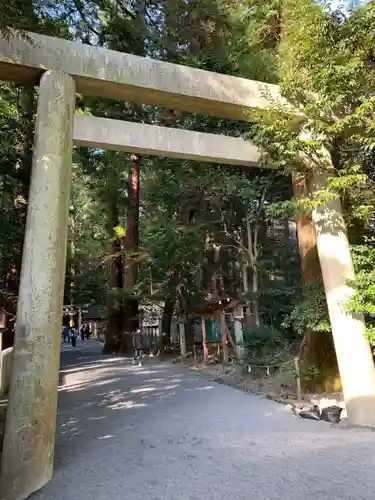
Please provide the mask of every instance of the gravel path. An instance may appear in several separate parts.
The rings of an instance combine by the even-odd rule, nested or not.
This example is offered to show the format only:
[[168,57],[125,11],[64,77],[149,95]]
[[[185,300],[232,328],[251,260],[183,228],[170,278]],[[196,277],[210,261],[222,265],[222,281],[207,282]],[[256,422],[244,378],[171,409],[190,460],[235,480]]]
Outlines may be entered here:
[[322,422],[314,422],[296,419],[281,405],[211,382],[189,371],[163,364],[149,364],[142,368],[133,367],[128,360],[100,356],[100,344],[91,340],[74,348],[63,346],[56,454],[56,471],[51,483],[33,496],[33,500],[198,500],[261,500],[373,500],[375,492],[375,433],[367,430],[341,429]]

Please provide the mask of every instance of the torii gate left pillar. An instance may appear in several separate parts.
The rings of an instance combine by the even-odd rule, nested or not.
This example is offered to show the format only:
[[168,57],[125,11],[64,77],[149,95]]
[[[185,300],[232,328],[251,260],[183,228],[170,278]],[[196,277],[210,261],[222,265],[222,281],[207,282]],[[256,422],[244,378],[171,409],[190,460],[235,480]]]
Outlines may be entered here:
[[73,121],[75,105],[75,83],[71,76],[57,71],[48,71],[41,77],[36,123],[33,160],[18,305],[13,363],[2,458],[0,493],[0,500],[23,500],[47,483],[52,476],[55,438],[63,298],[66,257],[73,140]]

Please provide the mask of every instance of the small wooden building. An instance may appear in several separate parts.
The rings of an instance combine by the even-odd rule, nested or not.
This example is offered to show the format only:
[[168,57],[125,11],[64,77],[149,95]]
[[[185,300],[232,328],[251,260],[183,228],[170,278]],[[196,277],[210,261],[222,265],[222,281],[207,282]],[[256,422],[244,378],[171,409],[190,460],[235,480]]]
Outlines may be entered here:
[[201,325],[201,330],[202,334],[201,339],[203,347],[204,357],[206,363],[210,358],[221,359],[226,363],[229,358],[229,353],[236,353],[236,346],[234,341],[232,312],[239,307],[240,301],[231,299],[230,297],[217,298],[211,297],[206,297],[197,304],[191,307],[180,308],[179,313],[188,317],[193,318],[198,317]]

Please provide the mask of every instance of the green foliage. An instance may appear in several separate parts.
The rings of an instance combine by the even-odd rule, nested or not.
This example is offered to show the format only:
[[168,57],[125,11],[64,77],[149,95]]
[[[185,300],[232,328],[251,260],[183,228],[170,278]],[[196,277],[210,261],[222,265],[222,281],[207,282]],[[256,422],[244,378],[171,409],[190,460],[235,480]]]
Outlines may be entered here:
[[266,326],[261,327],[245,328],[244,331],[244,342],[247,348],[253,351],[256,351],[260,349],[277,347],[281,345],[283,340],[283,337],[281,332],[270,327]]
[[104,304],[106,292],[106,277],[103,262],[105,252],[104,247],[108,237],[105,230],[107,219],[107,215],[100,199],[96,197],[93,190],[92,177],[84,173],[81,166],[76,163],[73,169],[73,176],[71,202],[71,216],[74,225],[70,236],[74,242],[74,256],[69,251],[67,267],[74,269],[73,299],[74,303],[82,304],[89,303]]
[[353,256],[356,273],[356,282],[355,280],[356,291],[355,295],[350,299],[347,305],[348,309],[353,312],[359,314],[364,315],[367,322],[367,333],[371,342],[375,342],[375,237],[364,238],[364,244],[353,246]]
[[113,228],[115,234],[115,238],[118,239],[122,238],[126,236],[126,228],[125,228],[120,225],[118,225]]
[[[372,333],[373,302],[372,285],[373,279],[371,266],[373,255],[372,244],[366,235],[373,234],[374,206],[373,163],[374,100],[373,95],[375,73],[373,61],[375,2],[369,1],[344,14],[339,11],[333,12],[322,3],[309,0],[286,0],[280,3],[269,0],[251,14],[259,26],[248,43],[252,46],[259,41],[266,43],[276,24],[282,26],[282,34],[277,45],[278,63],[278,73],[282,92],[294,106],[294,111],[276,104],[272,111],[263,111],[251,117],[258,122],[249,135],[266,153],[265,160],[269,165],[288,172],[301,170],[301,175],[308,177],[311,170],[326,170],[330,179],[328,190],[321,191],[315,196],[296,201],[284,201],[271,204],[267,211],[270,218],[292,213],[302,209],[305,213],[309,213],[313,207],[338,197],[342,199],[350,239],[353,244],[355,263],[358,275],[356,282],[357,292],[348,305],[355,312],[364,313]],[[296,291],[295,304],[292,311],[285,319],[283,325],[302,334],[309,328],[325,331],[329,330],[322,283],[316,283]],[[296,108],[299,114],[295,117]]]
[[274,328],[263,325],[260,327],[245,328],[244,331],[245,358],[247,363],[259,366],[263,366],[282,363],[290,359],[290,355],[285,348],[285,339],[282,332]]
[[[123,242],[127,237],[125,228],[129,210],[127,195],[130,156],[120,153],[86,150],[76,152],[72,198],[73,237],[75,249],[69,257],[68,265],[72,272],[74,301],[104,303],[108,297],[120,299],[130,294],[152,301],[169,299],[190,305],[211,294],[249,301],[251,310],[259,309],[260,325],[248,338],[250,352],[265,359],[272,350],[278,350],[280,341],[303,335],[307,328],[329,330],[323,289],[320,282],[304,288],[300,283],[297,243],[289,226],[298,210],[309,212],[317,205],[338,197],[342,198],[351,241],[356,244],[357,293],[349,307],[373,321],[373,244],[363,236],[373,233],[374,201],[374,97],[375,71],[373,62],[374,2],[370,1],[344,16],[310,0],[244,0],[240,2],[225,0],[163,0],[123,2],[114,9],[113,2],[64,0],[59,3],[42,0],[31,2],[11,2],[3,7],[1,30],[28,28],[92,44],[229,74],[281,84],[282,92],[296,107],[292,110],[275,102],[273,109],[252,114],[247,123],[206,117],[147,106],[89,98],[82,99],[83,112],[107,117],[250,138],[265,152],[263,165],[273,170],[249,170],[164,158],[142,158],[141,174],[140,243],[136,252],[125,252]],[[1,205],[3,212],[0,243],[3,280],[9,267],[10,257],[16,255],[20,263],[25,208],[16,203],[20,195],[27,199],[28,173],[24,160],[25,120],[19,101],[20,90],[4,84],[0,89],[1,161]],[[332,158],[335,168],[329,172],[331,186],[313,197],[293,200],[290,171],[300,171],[301,176],[307,176],[312,168],[328,169]],[[123,271],[132,261],[137,263],[138,279],[134,290],[124,290],[120,282],[110,283],[109,268],[120,259]],[[307,128],[312,132],[309,136],[300,134]]]
[[324,289],[322,281],[319,281],[303,286],[299,294],[296,295],[295,305],[289,315],[285,316],[282,326],[285,328],[291,328],[299,334],[303,336],[308,329],[315,331],[330,331],[330,325],[327,319],[327,309]]
[[[27,193],[29,170],[26,164],[25,137],[25,124],[21,104],[22,91],[14,85],[2,84],[0,88],[0,126],[2,131],[0,142],[1,161],[0,166],[0,204],[1,210],[0,233],[0,278],[2,285],[6,283],[10,271],[14,276],[18,281],[17,271],[20,265],[21,259],[23,235],[25,224],[25,200]],[[11,283],[12,289],[16,283]]]
[[[73,224],[70,245],[74,244],[68,255],[68,269],[72,282],[72,299],[77,303],[95,302],[103,304],[107,298],[121,299],[131,293],[145,300],[181,299],[192,305],[213,292],[214,280],[219,296],[228,295],[236,299],[245,299],[242,273],[247,272],[250,289],[247,297],[254,303],[258,302],[264,324],[280,325],[280,311],[284,314],[292,307],[292,288],[299,280],[295,241],[291,241],[290,232],[282,228],[285,212],[271,214],[271,203],[285,203],[292,193],[288,177],[265,171],[245,170],[166,158],[143,158],[141,172],[140,244],[136,253],[125,253],[122,244],[127,236],[125,231],[128,208],[127,192],[130,157],[122,153],[82,150],[75,152],[71,216]],[[263,32],[257,32],[258,20],[267,11],[268,2],[255,14],[256,2],[250,0],[241,3],[218,0],[174,0],[138,2],[131,1],[114,10],[111,2],[64,0],[57,5],[48,0],[24,3],[31,10],[29,26],[34,30],[150,57],[155,57],[214,71],[276,82],[278,36],[267,30],[267,41],[262,40]],[[92,98],[80,98],[80,112],[119,119],[126,119],[220,134],[240,136],[251,130],[251,136],[256,132],[256,125],[166,110]],[[6,133],[3,140],[2,158],[13,155],[7,163],[14,165],[19,137],[15,134],[17,117],[13,97],[5,96],[2,128]],[[130,261],[137,261],[138,280],[134,290],[124,290],[119,278],[115,284],[109,281],[109,270],[120,260],[124,270]],[[249,221],[252,238],[257,235],[250,250],[244,229],[246,217]],[[277,19],[277,4],[273,2],[267,19]],[[18,218],[18,213],[12,208],[13,194],[9,199],[9,217]],[[8,25],[16,27],[16,16],[8,14]],[[10,243],[3,238],[5,252],[13,253]],[[8,231],[11,239],[16,233],[12,223]]]

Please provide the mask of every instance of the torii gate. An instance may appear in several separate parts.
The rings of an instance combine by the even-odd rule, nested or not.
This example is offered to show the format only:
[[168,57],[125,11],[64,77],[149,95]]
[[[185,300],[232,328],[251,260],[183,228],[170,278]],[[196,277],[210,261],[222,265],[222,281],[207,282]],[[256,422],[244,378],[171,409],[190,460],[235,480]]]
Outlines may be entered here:
[[[249,110],[269,108],[274,100],[283,102],[277,86],[140,57],[41,35],[29,34],[26,39],[18,36],[0,39],[0,79],[23,84],[34,84],[40,87],[36,121],[33,162],[17,314],[15,348],[2,460],[0,495],[3,500],[21,500],[47,483],[52,476],[57,404],[61,318],[65,270],[72,156],[73,144],[141,153],[176,157],[227,164],[255,166],[259,165],[261,154],[254,145],[241,139],[92,117],[74,115],[76,92],[234,119],[246,120]],[[354,277],[352,260],[339,200],[333,200],[313,211],[313,218],[317,234],[317,244],[333,335],[349,418],[357,425],[375,425],[375,371],[368,342],[365,337],[363,319],[345,312],[343,304],[353,291],[346,281]],[[320,174],[312,178],[311,191],[322,189],[326,184],[325,176]],[[332,232],[332,219],[336,228]]]

